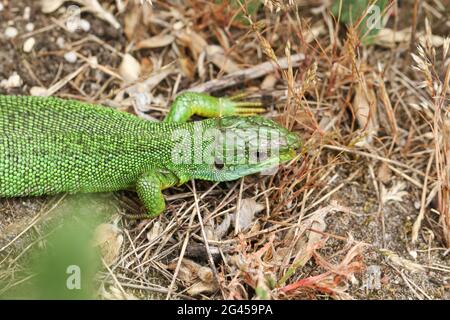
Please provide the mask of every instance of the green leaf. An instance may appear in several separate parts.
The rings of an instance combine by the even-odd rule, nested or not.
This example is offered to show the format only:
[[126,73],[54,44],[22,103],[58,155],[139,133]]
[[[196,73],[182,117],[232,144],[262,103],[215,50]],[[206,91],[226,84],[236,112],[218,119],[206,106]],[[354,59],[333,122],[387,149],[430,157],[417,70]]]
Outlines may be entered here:
[[267,300],[269,298],[269,294],[267,290],[263,288],[259,287],[256,287],[255,292],[258,297],[259,298],[265,300]]
[[[365,14],[366,14],[359,25],[357,31],[363,45],[365,45],[373,43],[375,37],[383,26],[383,12],[388,3],[388,0],[379,0],[375,1],[369,0],[342,0],[342,8],[341,5],[341,0],[335,0],[331,7],[331,12],[337,19],[340,13],[340,22],[348,26],[356,25],[360,18]],[[341,13],[339,10],[341,6]],[[373,4],[369,7],[372,2]]]

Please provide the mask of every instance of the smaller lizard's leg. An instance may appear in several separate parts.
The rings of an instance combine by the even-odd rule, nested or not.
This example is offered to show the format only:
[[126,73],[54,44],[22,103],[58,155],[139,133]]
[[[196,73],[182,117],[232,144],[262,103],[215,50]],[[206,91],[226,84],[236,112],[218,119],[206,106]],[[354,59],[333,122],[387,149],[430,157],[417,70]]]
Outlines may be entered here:
[[186,92],[177,97],[172,105],[168,114],[164,120],[166,122],[186,122],[191,116],[196,115],[211,118],[224,116],[237,115],[245,116],[257,113],[261,113],[265,111],[260,102],[239,101],[244,96],[243,95],[227,98],[219,98],[207,95],[202,93]]
[[164,198],[162,192],[162,190],[172,186],[176,184],[179,180],[171,173],[167,173],[153,172],[143,174],[138,180],[136,184],[136,191],[140,199],[144,205],[147,211],[147,215],[141,215],[133,217],[135,218],[152,218],[157,216],[163,212],[166,207]]

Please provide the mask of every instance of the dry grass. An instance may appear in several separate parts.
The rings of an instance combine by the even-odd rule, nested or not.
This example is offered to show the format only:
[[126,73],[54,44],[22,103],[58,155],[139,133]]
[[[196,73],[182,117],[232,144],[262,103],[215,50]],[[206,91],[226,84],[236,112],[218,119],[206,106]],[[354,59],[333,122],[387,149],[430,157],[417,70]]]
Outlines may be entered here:
[[[184,187],[167,191],[168,211],[157,218],[138,222],[124,219],[119,213],[141,213],[142,209],[134,194],[117,194],[117,210],[110,222],[117,225],[103,249],[112,255],[99,276],[101,298],[168,298],[240,299],[401,298],[435,299],[448,297],[450,268],[447,249],[450,245],[449,142],[449,85],[450,69],[449,40],[441,38],[450,28],[445,11],[449,4],[442,0],[416,1],[416,6],[394,4],[389,8],[388,36],[377,45],[362,46],[355,28],[345,28],[330,15],[324,1],[264,1],[264,7],[257,16],[244,5],[232,7],[211,1],[193,0],[175,3],[155,0],[151,6],[129,1],[125,11],[118,12],[117,2],[111,1],[107,9],[114,13],[125,31],[121,34],[92,14],[86,16],[94,29],[91,35],[67,32],[61,12],[42,15],[37,4],[25,0],[16,11],[20,13],[26,3],[36,10],[36,29],[13,40],[3,40],[6,54],[21,46],[24,39],[35,36],[43,45],[24,58],[12,53],[14,59],[27,61],[18,71],[24,81],[24,86],[3,90],[9,93],[29,94],[32,87],[43,87],[54,95],[99,103],[129,111],[147,119],[163,119],[169,103],[179,92],[191,90],[230,95],[245,91],[251,99],[260,100],[269,106],[267,115],[300,134],[306,143],[300,155],[272,176],[250,177],[231,183],[190,182]],[[2,210],[11,220],[0,218],[0,230],[11,230],[0,253],[8,267],[0,273],[0,279],[16,283],[13,270],[25,268],[17,258],[11,265],[12,246],[22,248],[16,242],[27,232],[35,232],[48,214],[31,219],[17,209],[13,201],[5,201]],[[119,70],[126,53],[132,55],[140,68],[137,78]],[[367,287],[368,266],[381,268],[381,289]],[[66,45],[60,49],[46,44],[45,38],[66,37]],[[71,50],[75,51],[79,60],[72,66],[62,56]],[[145,105],[137,104],[130,96],[136,93],[147,93]],[[39,69],[44,63],[52,63],[60,69],[45,72]],[[13,71],[4,66],[0,73],[3,78]],[[26,227],[18,231],[10,226],[24,222]]]

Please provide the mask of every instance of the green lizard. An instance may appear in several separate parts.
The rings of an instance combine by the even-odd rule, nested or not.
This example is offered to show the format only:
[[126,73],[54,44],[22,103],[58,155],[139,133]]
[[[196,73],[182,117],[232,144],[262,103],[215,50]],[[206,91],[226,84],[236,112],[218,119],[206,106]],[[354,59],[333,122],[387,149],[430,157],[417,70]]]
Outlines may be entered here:
[[[184,93],[176,98],[164,122],[146,121],[131,114],[96,105],[52,97],[0,96],[0,197],[51,195],[62,193],[109,192],[126,189],[135,190],[148,211],[146,217],[155,217],[166,209],[162,190],[195,179],[214,181],[229,181],[274,167],[279,163],[293,159],[300,142],[298,136],[272,121],[252,114],[263,111],[257,104],[228,98],[219,98],[197,93]],[[186,122],[193,114],[213,118],[195,122]],[[267,133],[268,139],[262,139],[261,131]]]

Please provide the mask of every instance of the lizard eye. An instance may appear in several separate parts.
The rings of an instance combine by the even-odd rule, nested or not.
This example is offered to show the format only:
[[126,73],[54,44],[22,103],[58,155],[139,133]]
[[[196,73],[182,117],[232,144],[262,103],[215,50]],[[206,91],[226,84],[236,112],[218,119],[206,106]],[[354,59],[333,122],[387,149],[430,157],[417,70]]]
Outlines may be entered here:
[[215,158],[214,163],[214,167],[219,170],[223,169],[224,168],[224,164],[222,160],[218,158]]

